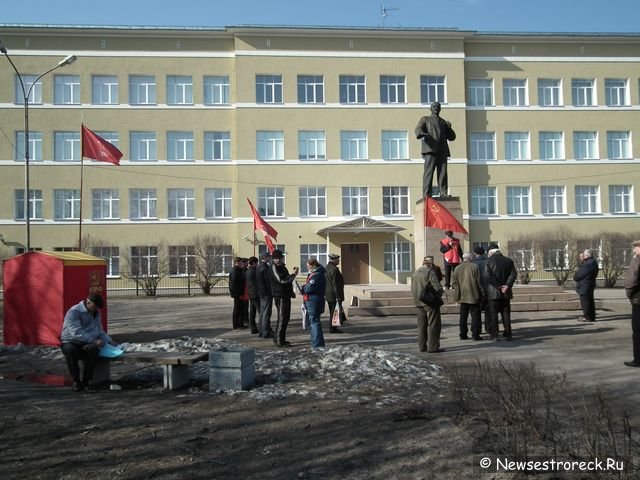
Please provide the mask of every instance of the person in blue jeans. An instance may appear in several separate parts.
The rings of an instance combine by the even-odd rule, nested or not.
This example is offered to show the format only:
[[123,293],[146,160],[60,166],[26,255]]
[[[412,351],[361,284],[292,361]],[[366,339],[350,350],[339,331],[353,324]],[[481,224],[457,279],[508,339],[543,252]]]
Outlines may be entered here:
[[323,347],[325,346],[323,333],[320,318],[325,306],[325,292],[326,284],[325,269],[319,263],[315,257],[310,257],[307,262],[308,275],[305,284],[300,287],[300,291],[303,295],[304,302],[309,320],[311,343],[313,348]]

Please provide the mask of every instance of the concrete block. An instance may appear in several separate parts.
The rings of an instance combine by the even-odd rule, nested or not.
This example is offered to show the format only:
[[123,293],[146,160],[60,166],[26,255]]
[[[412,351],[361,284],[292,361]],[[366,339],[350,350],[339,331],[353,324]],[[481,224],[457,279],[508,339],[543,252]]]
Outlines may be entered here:
[[240,348],[227,348],[223,350],[210,351],[209,356],[209,364],[211,368],[243,368],[249,365],[253,365],[255,358],[255,349],[239,347]]
[[163,386],[165,390],[174,390],[182,388],[189,384],[189,365],[178,365],[166,364],[162,365],[163,371]]
[[253,362],[242,368],[224,368],[214,367],[210,368],[209,383],[209,391],[224,390],[249,390],[255,383],[255,367]]

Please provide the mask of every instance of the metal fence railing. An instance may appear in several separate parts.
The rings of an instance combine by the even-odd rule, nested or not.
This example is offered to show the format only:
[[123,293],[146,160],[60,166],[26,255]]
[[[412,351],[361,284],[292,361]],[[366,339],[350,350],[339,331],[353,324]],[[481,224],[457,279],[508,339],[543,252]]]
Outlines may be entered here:
[[[166,276],[160,279],[152,277],[134,277],[122,271],[120,276],[114,277],[107,277],[107,290],[110,297],[149,296],[171,296],[200,295],[204,294],[203,289],[196,281],[194,276]],[[226,275],[221,275],[215,279],[216,284],[212,286],[209,293],[211,295],[228,295],[228,280]]]

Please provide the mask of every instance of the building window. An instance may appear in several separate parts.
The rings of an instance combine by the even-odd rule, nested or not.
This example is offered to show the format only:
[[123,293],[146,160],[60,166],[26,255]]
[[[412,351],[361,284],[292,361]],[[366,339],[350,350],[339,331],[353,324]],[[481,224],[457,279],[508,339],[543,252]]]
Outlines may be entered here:
[[321,265],[326,265],[328,262],[327,243],[321,244],[300,244],[300,271],[303,273],[308,273],[307,264],[308,258],[315,257]]
[[508,241],[508,251],[509,257],[513,260],[516,270],[520,272],[525,272],[535,270],[535,259],[533,245],[530,241]]
[[363,215],[368,215],[368,187],[342,187],[342,212],[344,216]]
[[506,192],[507,196],[507,215],[531,215],[531,205],[530,186],[507,186]]
[[381,103],[390,104],[406,103],[405,90],[406,92],[406,81],[405,76],[381,75],[380,78],[380,99]]
[[120,274],[120,266],[119,247],[101,246],[90,247],[91,255],[102,259],[106,261],[106,273],[107,277],[118,277]]
[[282,131],[258,131],[256,134],[256,150],[257,160],[265,161],[274,160],[284,160],[284,135]]
[[28,104],[42,104],[42,83],[41,79],[34,84],[39,75],[21,75],[24,86],[24,92],[19,78],[16,74],[15,79],[15,104],[24,104],[24,95],[32,88],[31,92],[28,99]]
[[563,133],[561,132],[539,132],[539,152],[541,160],[561,160],[565,159]]
[[156,132],[130,132],[130,148],[131,152],[130,157],[131,161],[157,161],[156,142]]
[[628,79],[605,79],[605,101],[607,106],[625,106],[630,104],[628,90]]
[[392,160],[407,159],[409,158],[408,147],[408,132],[405,130],[383,130],[381,135],[382,147],[382,158],[386,160]]
[[564,270],[569,268],[567,243],[564,241],[548,241],[542,253],[543,253],[543,268],[546,270]]
[[301,217],[309,217],[326,216],[326,191],[325,187],[299,187],[299,213]]
[[631,185],[609,185],[609,209],[610,213],[620,214],[625,213],[633,213],[633,190]]
[[168,189],[168,218],[173,219],[191,219],[195,218],[194,209],[195,202],[194,189]]
[[298,157],[302,160],[322,160],[326,159],[326,143],[325,132],[321,130],[317,131],[301,131],[298,132]]
[[94,189],[92,192],[92,220],[116,220],[120,218],[119,211],[119,191],[116,189]]
[[425,75],[421,75],[420,80],[420,87],[421,103],[429,104],[436,101],[442,103],[446,103],[445,80],[445,76]]
[[144,220],[157,219],[157,197],[155,189],[130,189],[130,202],[129,211],[131,220]]
[[538,79],[538,104],[543,107],[560,106],[562,102],[561,91],[561,79]]
[[193,145],[194,141],[193,136],[193,132],[185,131],[169,131],[167,134],[167,161],[194,161]]
[[281,187],[261,187],[257,189],[258,210],[261,216],[276,217],[285,217],[284,203],[285,199],[284,194],[284,189]]
[[233,249],[231,245],[207,245],[206,252],[207,257],[213,259],[213,268],[215,274],[227,274],[233,265]]
[[[42,132],[30,130],[29,133],[29,162],[36,161],[43,161],[42,146]],[[14,149],[16,161],[20,161],[24,163],[25,157],[25,136],[24,131],[17,131],[16,133]]]
[[543,215],[566,214],[565,186],[541,186],[541,212]]
[[341,160],[366,160],[368,157],[367,142],[367,131],[340,131],[341,139]]
[[470,79],[468,86],[468,100],[469,106],[493,106],[493,82],[489,79]]
[[54,161],[80,161],[81,151],[80,132],[54,132]]
[[156,87],[155,76],[149,75],[131,75],[129,78],[129,104],[134,105],[141,105],[156,104]]
[[632,157],[630,143],[630,132],[626,131],[607,131],[607,141],[608,159],[631,159]]
[[366,102],[366,92],[365,75],[339,75],[339,93],[340,103],[347,104],[361,104]]
[[577,214],[595,214],[600,213],[600,200],[599,187],[594,185],[577,185],[575,188],[575,208]]
[[493,215],[497,214],[496,199],[496,187],[482,186],[471,186],[471,215]]
[[232,195],[231,188],[214,188],[210,189],[205,189],[205,215],[207,219],[218,218],[231,218]]
[[[42,211],[43,205],[42,190],[37,190],[29,189],[29,218],[32,220],[42,220]],[[25,201],[24,190],[15,190],[15,220],[25,220]]]
[[152,246],[131,246],[130,265],[130,274],[133,276],[154,276],[158,275],[158,247]]
[[298,75],[297,80],[298,103],[311,104],[319,104],[324,103],[324,81],[322,75]]
[[529,132],[505,132],[505,160],[530,160],[529,136]]
[[195,274],[195,265],[196,259],[194,246],[169,246],[169,275],[178,276],[187,276]]
[[470,135],[470,160],[475,161],[482,161],[495,160],[495,132],[472,132]]
[[576,160],[585,160],[596,159],[598,158],[597,139],[597,132],[574,132],[573,136],[574,136],[573,140],[574,156]]
[[389,187],[383,187],[383,214],[391,216],[398,215],[409,215],[409,188],[405,186]]
[[528,106],[527,83],[526,79],[503,79],[503,102],[505,106]]
[[188,105],[193,104],[193,84],[191,76],[167,76],[167,105]]
[[583,107],[586,106],[595,106],[595,81],[591,79],[572,79],[572,100],[573,106]]
[[283,103],[283,90],[282,75],[256,75],[256,102],[262,104],[268,104]]
[[78,220],[80,211],[80,190],[68,189],[60,190],[56,189],[54,192],[54,220]]
[[[410,242],[400,242],[396,243],[388,242],[384,242],[384,272],[395,272],[396,270],[400,272],[407,272],[412,271],[411,262],[411,246]],[[396,257],[398,261],[396,268]],[[397,245],[397,253],[395,250]]]
[[204,132],[204,161],[219,161],[230,160],[230,153],[231,147],[230,136],[230,132]]
[[80,104],[80,75],[54,75],[54,104]]
[[92,104],[99,105],[113,105],[119,103],[119,92],[118,77],[114,75],[105,76],[101,75],[94,75],[92,78]]
[[204,105],[226,105],[230,103],[229,92],[229,76],[204,76],[203,82],[204,94]]

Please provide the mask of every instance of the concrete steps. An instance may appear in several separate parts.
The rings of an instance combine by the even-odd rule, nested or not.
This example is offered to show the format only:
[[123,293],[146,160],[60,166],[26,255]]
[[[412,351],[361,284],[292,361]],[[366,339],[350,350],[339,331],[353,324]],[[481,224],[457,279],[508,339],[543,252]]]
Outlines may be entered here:
[[[381,285],[374,286],[368,285],[350,285],[345,287],[346,304],[354,297],[358,300],[350,302],[358,304],[348,308],[348,316],[376,316],[415,315],[416,311],[409,285],[393,285],[389,286]],[[511,311],[516,312],[539,311],[575,311],[580,312],[580,303],[578,295],[574,292],[555,286],[542,286],[518,285],[513,288],[514,297],[511,302]],[[453,292],[445,291],[445,304],[441,308],[442,314],[451,314],[458,313],[459,307],[453,300]],[[600,302],[596,302],[596,308],[601,308]]]

